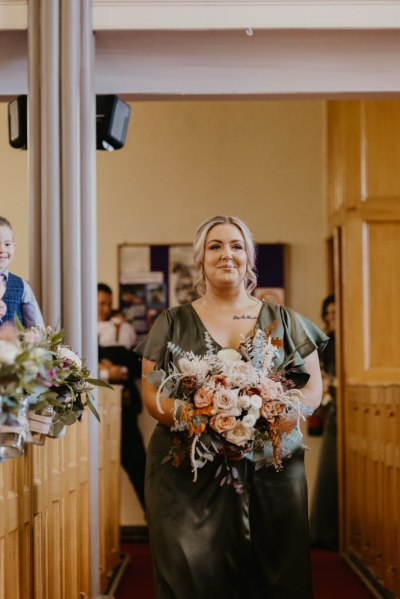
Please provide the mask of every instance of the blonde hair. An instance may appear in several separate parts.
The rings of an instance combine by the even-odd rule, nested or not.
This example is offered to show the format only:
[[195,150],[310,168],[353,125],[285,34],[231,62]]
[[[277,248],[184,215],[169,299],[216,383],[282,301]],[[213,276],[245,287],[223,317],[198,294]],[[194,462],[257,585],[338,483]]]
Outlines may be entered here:
[[196,232],[193,247],[194,267],[193,286],[197,294],[201,295],[204,294],[206,288],[203,264],[206,238],[209,232],[214,226],[222,224],[230,224],[235,226],[242,234],[244,241],[247,258],[247,262],[245,282],[246,289],[249,293],[256,287],[257,281],[255,270],[255,262],[256,252],[252,236],[246,224],[240,218],[233,216],[219,215],[210,218],[201,223]]
[[9,228],[12,233],[13,231],[13,229],[10,222],[5,217],[1,216],[0,217],[0,226],[8,227]]

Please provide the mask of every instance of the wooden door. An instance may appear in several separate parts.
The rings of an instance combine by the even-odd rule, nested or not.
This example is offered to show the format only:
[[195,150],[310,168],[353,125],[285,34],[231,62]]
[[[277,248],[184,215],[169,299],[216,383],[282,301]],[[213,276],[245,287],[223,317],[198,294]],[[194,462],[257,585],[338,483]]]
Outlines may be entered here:
[[398,423],[400,388],[400,312],[399,308],[400,282],[398,265],[400,254],[400,102],[383,100],[328,102],[329,213],[336,246],[336,291],[339,307],[338,358],[340,383],[339,404],[340,473],[341,491],[342,551],[355,564],[359,571],[396,596],[400,595],[399,568],[400,564],[398,507],[400,503],[399,480],[400,429]]

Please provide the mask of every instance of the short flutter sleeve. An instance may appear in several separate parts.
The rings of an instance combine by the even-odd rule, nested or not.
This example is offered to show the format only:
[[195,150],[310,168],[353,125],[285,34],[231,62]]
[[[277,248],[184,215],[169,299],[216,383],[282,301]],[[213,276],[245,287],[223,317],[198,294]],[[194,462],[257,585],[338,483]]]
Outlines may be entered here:
[[282,319],[287,336],[287,340],[292,346],[294,351],[296,348],[302,359],[317,349],[319,354],[323,351],[329,339],[317,326],[305,317],[290,309],[281,307],[281,311]]
[[284,343],[286,356],[289,360],[287,370],[291,378],[296,382],[296,386],[302,387],[307,381],[309,376],[304,367],[304,359],[315,350],[320,354],[324,349],[330,338],[322,332],[318,327],[305,317],[288,308],[281,307],[281,316],[284,332]]
[[172,317],[168,310],[164,310],[157,318],[147,336],[134,348],[134,352],[141,357],[155,362],[159,363],[164,361],[167,351],[167,343],[171,340],[172,332]]

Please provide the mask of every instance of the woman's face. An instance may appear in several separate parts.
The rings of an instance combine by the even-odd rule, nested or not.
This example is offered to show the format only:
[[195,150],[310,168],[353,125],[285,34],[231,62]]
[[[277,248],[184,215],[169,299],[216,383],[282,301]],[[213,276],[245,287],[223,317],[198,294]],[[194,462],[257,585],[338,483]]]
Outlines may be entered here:
[[213,227],[208,233],[205,242],[205,247],[203,263],[206,285],[211,285],[217,287],[234,287],[239,285],[244,281],[246,272],[247,262],[247,257],[243,235],[237,227],[231,224],[220,224]]
[[333,332],[335,331],[336,321],[336,313],[335,304],[331,303],[327,305],[324,317],[324,320],[326,324],[328,333],[329,332]]

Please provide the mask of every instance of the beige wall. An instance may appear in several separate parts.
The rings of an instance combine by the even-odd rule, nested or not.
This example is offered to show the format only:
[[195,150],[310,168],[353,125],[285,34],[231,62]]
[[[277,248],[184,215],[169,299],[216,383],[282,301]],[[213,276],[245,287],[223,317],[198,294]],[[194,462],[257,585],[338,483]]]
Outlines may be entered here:
[[28,279],[28,227],[28,156],[27,152],[14,149],[8,144],[8,116],[6,103],[0,101],[0,180],[1,184],[0,201],[0,214],[8,219],[13,226],[16,243],[16,250],[12,267],[13,271],[23,277]]
[[217,213],[235,214],[246,221],[258,242],[284,242],[290,246],[289,288],[292,307],[318,321],[321,301],[326,291],[325,264],[325,101],[182,101],[178,102],[132,102],[132,112],[126,147],[114,153],[98,152],[98,227],[99,243],[98,258],[99,278],[117,288],[117,245],[122,242],[155,243],[191,242],[195,228],[202,219]]

